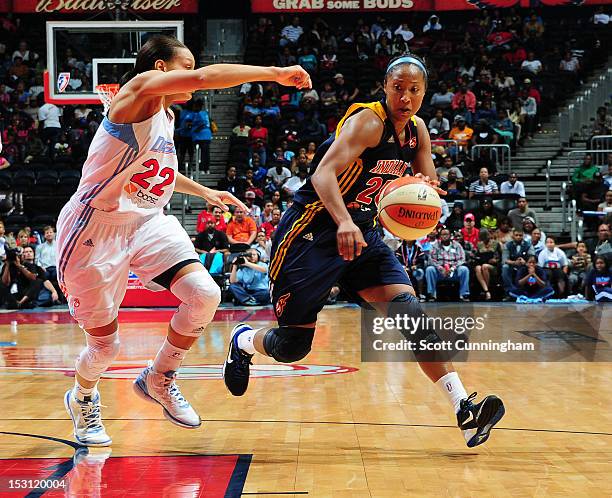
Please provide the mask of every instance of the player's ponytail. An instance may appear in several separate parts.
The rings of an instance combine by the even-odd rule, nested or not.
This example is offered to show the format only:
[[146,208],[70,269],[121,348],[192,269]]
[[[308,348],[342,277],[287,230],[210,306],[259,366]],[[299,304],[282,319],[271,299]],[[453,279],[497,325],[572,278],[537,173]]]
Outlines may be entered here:
[[137,55],[134,68],[123,75],[119,84],[124,85],[134,77],[141,73],[155,69],[155,62],[159,60],[168,61],[173,58],[177,49],[182,48],[187,48],[184,44],[174,37],[165,35],[154,35],[142,46]]

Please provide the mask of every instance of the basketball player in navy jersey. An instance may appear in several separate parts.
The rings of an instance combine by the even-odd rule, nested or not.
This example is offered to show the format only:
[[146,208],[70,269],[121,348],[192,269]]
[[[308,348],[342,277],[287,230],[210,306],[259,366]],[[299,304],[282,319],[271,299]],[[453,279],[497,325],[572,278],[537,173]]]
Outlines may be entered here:
[[[255,330],[245,324],[239,324],[233,330],[223,371],[225,384],[233,395],[241,396],[248,388],[250,360],[256,351],[280,362],[294,362],[302,359],[310,352],[318,313],[323,307],[332,286],[337,283],[359,303],[389,303],[386,313],[420,317],[423,313],[405,270],[374,228],[377,211],[377,198],[386,183],[399,177],[415,174],[436,188],[438,184],[431,156],[431,146],[426,124],[416,114],[425,95],[428,75],[424,62],[413,54],[394,59],[387,67],[385,79],[385,99],[379,102],[352,105],[338,125],[335,135],[320,146],[313,160],[316,170],[295,196],[293,206],[287,210],[280,222],[272,249],[270,268],[271,292],[278,328]],[[493,426],[504,416],[504,405],[498,397],[490,394],[477,404],[472,401],[477,394],[468,395],[451,363],[428,359],[417,350],[416,356],[424,373],[437,384],[453,406],[459,426],[469,447],[485,443]],[[433,330],[422,330],[406,338],[419,344],[421,340],[436,342],[441,340]]]

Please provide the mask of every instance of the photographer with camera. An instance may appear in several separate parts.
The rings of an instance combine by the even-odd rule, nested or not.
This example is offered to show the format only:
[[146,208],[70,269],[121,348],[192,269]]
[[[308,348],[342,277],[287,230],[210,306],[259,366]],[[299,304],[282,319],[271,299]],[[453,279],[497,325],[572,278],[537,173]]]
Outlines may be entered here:
[[34,249],[28,245],[22,248],[16,249],[8,249],[6,252],[6,260],[1,272],[1,278],[0,291],[8,309],[17,309],[34,307],[40,292],[43,287],[50,291],[53,303],[59,302],[59,296],[49,280],[45,280],[45,271],[39,266],[34,263]]
[[270,303],[268,271],[268,265],[260,261],[260,257],[258,251],[254,249],[250,249],[241,254],[233,261],[231,269],[229,290],[233,295],[236,301],[245,306],[265,305]]

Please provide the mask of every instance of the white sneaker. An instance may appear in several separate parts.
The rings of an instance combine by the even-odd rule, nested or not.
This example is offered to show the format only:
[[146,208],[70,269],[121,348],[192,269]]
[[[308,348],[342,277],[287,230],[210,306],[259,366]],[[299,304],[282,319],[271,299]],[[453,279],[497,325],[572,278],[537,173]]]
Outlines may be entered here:
[[76,441],[85,446],[109,446],[112,442],[106,431],[101,419],[100,406],[100,397],[99,393],[93,400],[82,402],[75,398],[72,388],[65,393],[64,402],[67,411],[71,417],[74,425],[74,434]]
[[164,415],[168,420],[175,424],[185,428],[198,428],[201,424],[201,420],[199,416],[183,396],[175,382],[177,372],[171,371],[164,373],[156,373],[150,364],[138,377],[133,384],[134,391],[142,398],[148,401],[155,402],[162,406]]

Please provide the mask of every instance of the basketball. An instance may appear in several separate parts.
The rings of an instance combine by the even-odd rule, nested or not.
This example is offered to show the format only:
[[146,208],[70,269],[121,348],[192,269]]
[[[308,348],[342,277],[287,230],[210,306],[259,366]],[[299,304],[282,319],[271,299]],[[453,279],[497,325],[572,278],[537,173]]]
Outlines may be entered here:
[[381,193],[379,200],[379,218],[383,226],[394,235],[405,240],[416,240],[428,234],[436,227],[441,215],[441,201],[437,192],[429,185],[414,177],[402,177],[388,183]]

